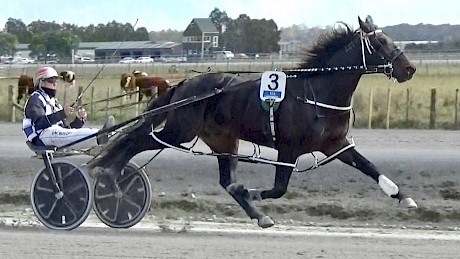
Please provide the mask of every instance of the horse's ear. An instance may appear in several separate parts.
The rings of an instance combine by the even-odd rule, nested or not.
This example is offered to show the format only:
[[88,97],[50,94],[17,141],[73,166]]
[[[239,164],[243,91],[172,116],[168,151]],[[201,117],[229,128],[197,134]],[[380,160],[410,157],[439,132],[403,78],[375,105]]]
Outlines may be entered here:
[[371,26],[367,23],[362,21],[360,17],[358,15],[358,19],[360,27],[362,31],[367,33],[372,32],[372,30]]

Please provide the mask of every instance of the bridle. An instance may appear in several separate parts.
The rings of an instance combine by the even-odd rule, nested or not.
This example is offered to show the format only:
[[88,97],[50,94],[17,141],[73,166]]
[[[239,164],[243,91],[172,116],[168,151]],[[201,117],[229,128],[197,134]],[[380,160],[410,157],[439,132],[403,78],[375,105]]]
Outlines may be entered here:
[[[361,47],[361,57],[363,65],[317,68],[287,70],[286,72],[293,73],[287,75],[287,78],[298,78],[304,76],[309,85],[312,92],[314,93],[311,83],[308,79],[308,74],[315,73],[330,73],[350,71],[360,70],[367,74],[372,73],[384,73],[389,79],[393,79],[393,63],[399,55],[403,53],[402,49],[396,48],[389,52],[384,51],[383,44],[378,40],[377,35],[379,33],[384,33],[380,30],[375,30],[370,32],[366,32],[359,28],[354,35],[359,34],[359,40]],[[351,105],[342,107],[318,102],[314,95],[312,101],[305,96],[302,98],[297,96],[297,100],[313,105],[316,107],[320,107],[328,109],[335,110],[342,112],[347,112],[353,110]],[[374,65],[368,65],[366,51],[369,56],[375,53],[375,52],[379,54],[381,58],[387,62],[386,64]],[[344,48],[348,49],[353,48],[356,37]],[[307,92],[306,83],[304,83],[305,93]]]
[[382,58],[388,62],[386,67],[382,72],[390,78],[391,80],[393,71],[393,63],[396,58],[404,52],[399,48],[394,49],[388,53],[382,49],[382,44],[377,38],[377,33],[384,33],[380,30],[376,30],[369,32],[364,32],[361,28],[357,31],[360,35],[361,47],[361,51],[364,69],[367,71],[369,70],[367,65],[366,58],[366,50],[369,55],[371,55],[376,51]]

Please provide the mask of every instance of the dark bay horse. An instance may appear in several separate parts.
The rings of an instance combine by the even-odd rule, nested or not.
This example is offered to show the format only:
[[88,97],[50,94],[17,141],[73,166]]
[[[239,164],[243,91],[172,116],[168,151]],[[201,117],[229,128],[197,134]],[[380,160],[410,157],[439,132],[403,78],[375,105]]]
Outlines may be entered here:
[[149,76],[146,72],[135,71],[134,70],[132,74],[128,73],[124,73],[121,78],[120,85],[123,91],[127,93],[133,93],[136,91],[136,87],[139,87],[139,100],[137,101],[142,101],[144,95],[148,97],[153,97],[160,96],[166,92],[170,87],[169,81],[161,77],[153,76]]
[[[18,83],[18,88],[17,103],[19,104],[21,100],[25,97],[26,94],[30,96],[34,91],[33,79],[34,78],[24,74],[19,76]],[[75,73],[72,71],[63,71],[59,73],[59,75],[60,79],[67,84],[71,86],[75,85]]]
[[[190,142],[197,136],[207,144],[217,157],[220,176],[220,184],[239,204],[251,219],[257,219],[259,226],[264,228],[272,226],[275,222],[252,204],[254,200],[274,199],[282,197],[286,193],[293,168],[285,164],[295,164],[298,157],[304,154],[318,151],[355,168],[374,179],[386,195],[397,200],[404,207],[417,207],[416,203],[399,188],[395,183],[379,172],[375,166],[358,152],[346,137],[349,129],[350,108],[352,96],[362,75],[366,73],[379,72],[401,83],[411,79],[416,70],[414,66],[389,37],[369,22],[359,19],[360,29],[354,30],[347,25],[332,30],[319,38],[317,44],[308,50],[298,69],[287,71],[285,96],[274,113],[274,132],[272,129],[268,113],[262,108],[259,88],[262,79],[251,80],[229,73],[211,73],[199,75],[173,88],[164,95],[149,103],[147,110],[152,110],[179,102],[191,96],[198,96],[221,89],[220,93],[160,114],[144,117],[122,134],[108,144],[101,156],[89,163],[89,167],[96,175],[102,171],[109,174],[120,172],[132,157],[143,151],[162,149],[167,147],[180,148],[182,143]],[[238,158],[238,147],[240,139],[278,150],[275,179],[273,188],[264,190],[251,190],[236,182],[235,177]],[[326,69],[313,69],[313,74],[302,68],[328,68]],[[163,122],[164,128],[159,127]],[[277,83],[276,78],[271,81]]]

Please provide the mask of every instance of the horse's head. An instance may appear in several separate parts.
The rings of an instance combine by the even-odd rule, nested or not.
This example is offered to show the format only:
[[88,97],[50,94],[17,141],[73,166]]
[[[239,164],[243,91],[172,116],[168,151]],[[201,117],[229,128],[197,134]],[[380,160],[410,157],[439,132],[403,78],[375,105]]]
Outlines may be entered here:
[[394,42],[391,38],[380,30],[377,29],[373,23],[367,20],[363,21],[358,17],[360,28],[358,32],[360,35],[361,46],[363,54],[363,62],[365,66],[390,65],[384,69],[384,73],[390,78],[394,78],[399,82],[403,82],[411,79],[416,70],[416,68],[404,53]]

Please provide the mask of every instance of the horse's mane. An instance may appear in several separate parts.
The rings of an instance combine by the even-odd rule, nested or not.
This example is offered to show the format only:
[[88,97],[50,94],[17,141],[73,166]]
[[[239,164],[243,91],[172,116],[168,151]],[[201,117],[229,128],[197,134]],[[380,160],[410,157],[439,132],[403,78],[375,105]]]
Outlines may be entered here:
[[312,68],[325,67],[327,62],[332,56],[337,51],[342,48],[352,40],[354,33],[353,29],[348,25],[342,22],[341,23],[346,27],[344,28],[342,27],[334,28],[325,32],[319,36],[316,44],[310,47],[303,50],[303,56],[299,65],[298,64],[298,68]]

